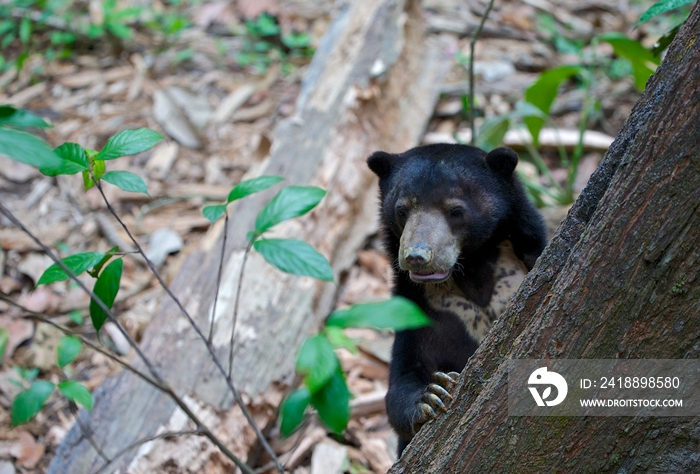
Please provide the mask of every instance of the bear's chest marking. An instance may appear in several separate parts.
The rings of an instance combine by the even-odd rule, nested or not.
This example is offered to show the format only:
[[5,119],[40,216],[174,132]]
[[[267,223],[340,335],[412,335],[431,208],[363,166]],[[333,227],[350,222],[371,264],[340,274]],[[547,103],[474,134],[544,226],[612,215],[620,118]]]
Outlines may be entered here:
[[425,294],[429,306],[435,310],[449,312],[456,316],[463,322],[468,333],[480,344],[490,329],[494,321],[504,310],[509,300],[517,290],[522,282],[527,272],[525,265],[517,258],[509,241],[505,241],[499,244],[499,256],[494,267],[494,289],[488,306],[482,307],[467,299],[455,284],[453,280],[437,285],[426,285]]

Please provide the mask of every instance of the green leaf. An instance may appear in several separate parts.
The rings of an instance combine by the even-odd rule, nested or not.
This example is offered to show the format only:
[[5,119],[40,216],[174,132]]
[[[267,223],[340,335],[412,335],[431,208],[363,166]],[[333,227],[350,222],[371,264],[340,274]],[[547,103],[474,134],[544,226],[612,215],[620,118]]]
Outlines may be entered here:
[[500,116],[488,119],[482,124],[478,132],[477,143],[479,147],[489,151],[501,145],[504,137],[510,127],[509,116]]
[[104,148],[98,154],[96,159],[101,160],[109,160],[128,155],[133,155],[148,150],[164,138],[158,132],[145,128],[132,130],[125,130],[110,138]]
[[277,176],[261,176],[259,177],[241,182],[234,187],[228,196],[227,203],[229,203],[233,201],[264,190],[284,180],[284,178]]
[[324,335],[319,334],[309,338],[303,344],[297,357],[296,368],[297,372],[305,376],[305,383],[309,390],[313,393],[317,392],[322,386],[326,384],[333,374],[339,367],[339,361],[331,345]]
[[[77,276],[96,265],[105,257],[105,254],[98,252],[84,252],[66,257],[60,260],[69,270]],[[55,262],[42,274],[37,284],[37,286],[66,280],[70,278],[66,272],[58,266]]]
[[114,185],[125,191],[130,192],[142,193],[148,195],[147,185],[141,177],[133,173],[126,171],[110,171],[103,175],[101,179]]
[[79,144],[71,142],[66,142],[54,149],[54,152],[64,160],[74,163],[80,166],[82,170],[87,170],[89,166],[87,151]]
[[20,41],[26,45],[29,41],[31,34],[31,23],[29,19],[25,17],[21,20],[19,32]]
[[[122,258],[115,260],[105,267],[94,285],[93,292],[97,297],[99,297],[106,306],[111,309],[116,298],[118,291],[123,268],[123,261]],[[107,315],[95,301],[91,300],[89,309],[91,318],[96,331],[99,331],[102,326],[107,319]]]
[[657,41],[657,42],[651,50],[653,55],[658,58],[669,46],[675,38],[679,32],[683,23],[682,23],[675,26],[675,27],[668,31],[661,37]]
[[317,392],[311,394],[311,403],[316,409],[323,423],[334,432],[340,434],[347,426],[350,416],[350,409],[349,405],[350,393],[347,387],[342,371],[336,370],[326,385],[325,385]]
[[633,69],[634,80],[636,88],[642,92],[649,78],[654,72],[660,61],[653,53],[645,48],[637,41],[631,39],[621,33],[610,32],[597,36],[600,41],[608,42],[613,47],[615,54],[630,61]]
[[37,377],[39,373],[39,369],[35,367],[30,369],[25,369],[14,365],[13,369],[19,374],[21,378],[27,381],[31,381]]
[[58,387],[60,391],[67,399],[83,406],[88,410],[92,410],[94,403],[93,397],[89,390],[84,385],[72,380],[67,380],[59,383]]
[[652,18],[660,14],[662,14],[680,7],[693,2],[696,0],[660,0],[650,7],[640,18],[636,26],[638,26],[648,21]]
[[260,234],[278,223],[303,215],[315,207],[325,195],[326,191],[316,187],[289,186],[280,190],[277,194],[261,211],[256,218],[255,227],[255,233]]
[[82,325],[83,323],[83,317],[81,311],[77,310],[75,310],[68,313],[69,320],[70,319],[74,324],[78,325]]
[[15,398],[12,404],[11,411],[11,421],[13,426],[15,426],[28,422],[39,412],[46,402],[56,386],[50,382],[46,381],[34,381],[30,388],[19,393]]
[[202,209],[202,213],[204,217],[208,219],[212,224],[218,220],[219,218],[223,216],[226,210],[226,204],[222,204],[220,205],[214,205],[206,206]]
[[107,252],[101,261],[89,270],[88,269],[88,274],[94,278],[98,278],[99,274],[103,267],[114,255],[118,251],[119,247],[118,246],[114,246]]
[[76,336],[65,336],[60,340],[56,350],[57,350],[57,364],[61,369],[70,363],[79,355],[82,348],[82,342]]
[[9,340],[9,333],[6,327],[0,327],[0,360],[1,362],[4,357],[5,353]]
[[334,311],[329,317],[326,323],[327,326],[336,326],[342,328],[371,328],[401,330],[417,328],[430,325],[431,321],[418,306],[412,301],[402,297],[395,296],[388,300],[381,302],[364,303],[356,304],[347,309]]
[[0,126],[9,126],[21,128],[27,128],[31,127],[43,129],[52,127],[50,125],[37,115],[22,109],[17,109],[11,106],[3,105],[0,108]]
[[308,276],[326,281],[333,281],[333,272],[326,258],[315,250],[312,246],[305,242],[299,240],[289,239],[261,239],[254,242],[254,248],[272,265],[285,272],[302,276]]
[[[92,173],[95,179],[99,181],[105,173],[106,169],[106,165],[104,161],[100,160],[93,160],[92,165]],[[93,178],[88,171],[83,171],[83,179],[85,191],[87,191],[92,188],[95,184]],[[89,150],[85,150],[89,153],[87,154],[90,155]]]
[[[545,114],[549,115],[551,107],[556,97],[558,90],[562,83],[579,73],[581,67],[575,66],[562,66],[543,72],[540,76],[525,92],[524,98],[526,102],[532,104]],[[533,138],[534,146],[538,146],[539,133],[544,124],[545,120],[539,117],[526,117],[524,121]]]
[[282,404],[281,411],[281,422],[280,430],[283,437],[288,437],[303,421],[306,408],[309,406],[311,399],[311,394],[305,386],[289,394]]
[[30,134],[20,131],[4,128],[0,128],[0,154],[6,155],[12,160],[27,164],[40,170],[43,168],[51,169],[55,169],[62,166],[62,160],[51,150],[47,144],[38,138]]
[[358,353],[357,341],[347,336],[342,328],[335,326],[327,326],[323,329],[323,333],[327,338],[330,343],[335,349],[340,348],[344,348],[354,354]]

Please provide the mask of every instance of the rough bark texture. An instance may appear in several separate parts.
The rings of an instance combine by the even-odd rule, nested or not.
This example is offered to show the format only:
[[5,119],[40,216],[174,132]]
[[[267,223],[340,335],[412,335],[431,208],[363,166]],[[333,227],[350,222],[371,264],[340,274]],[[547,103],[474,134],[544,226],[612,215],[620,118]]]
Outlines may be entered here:
[[[375,150],[399,151],[417,144],[437,100],[438,88],[449,62],[438,43],[425,37],[421,14],[415,3],[398,0],[365,0],[348,3],[335,20],[311,63],[298,100],[296,116],[280,124],[274,132],[271,156],[255,174],[283,175],[287,184],[321,186],[329,191],[325,199],[309,216],[280,225],[277,234],[307,240],[329,258],[337,277],[353,263],[356,251],[376,226],[376,194],[373,175],[366,167],[365,158]],[[285,384],[293,378],[294,355],[301,341],[322,322],[332,308],[337,290],[335,285],[283,274],[263,261],[257,254],[251,254],[246,265],[237,325],[233,383],[251,401],[250,408],[262,429],[274,422]],[[170,300],[165,300],[154,316],[141,345],[168,380],[236,454],[249,459],[254,438],[251,433],[203,345]],[[110,456],[135,440],[165,429],[182,429],[186,421],[168,398],[127,373],[106,382],[97,392],[94,411],[81,414],[102,449]],[[255,217],[277,189],[254,196],[230,209],[229,233],[220,298],[217,308],[214,344],[223,362],[228,360],[228,345],[236,288],[248,231],[253,229]],[[230,472],[230,465],[202,438],[192,437],[175,441],[160,441],[143,450],[130,452],[112,465],[111,472],[163,472],[167,465],[168,472]],[[202,246],[187,258],[171,288],[207,334],[219,259],[222,225],[214,227]],[[104,463],[75,426],[61,445],[48,471],[52,473],[94,473]]]
[[655,417],[507,417],[507,361],[511,359],[566,358],[694,359],[700,357],[700,282],[697,277],[700,254],[700,67],[700,8],[697,4],[596,173],[516,296],[465,369],[450,413],[425,426],[390,473],[566,473],[633,472],[680,473],[700,472],[700,422],[697,418]]

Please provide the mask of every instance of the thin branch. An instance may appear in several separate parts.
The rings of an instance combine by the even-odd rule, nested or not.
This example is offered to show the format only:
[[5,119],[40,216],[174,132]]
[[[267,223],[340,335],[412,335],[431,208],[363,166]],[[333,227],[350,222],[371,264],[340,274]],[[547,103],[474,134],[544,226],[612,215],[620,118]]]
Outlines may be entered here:
[[171,431],[165,432],[152,436],[141,439],[129,445],[115,454],[114,457],[96,471],[95,474],[100,474],[116,460],[129,451],[149,442],[161,439],[179,436],[187,436],[191,435],[196,436],[204,436],[203,432],[196,430],[186,430],[182,431]]
[[75,403],[69,400],[69,408],[74,417],[76,422],[80,428],[84,436],[102,459],[109,464],[113,461],[102,451],[96,442],[93,438],[88,427],[83,424],[78,415],[78,411],[77,407]]
[[209,334],[207,340],[209,344],[212,344],[213,333],[218,299],[220,287],[223,268],[223,264],[226,246],[228,230],[228,221],[229,219],[228,212],[225,212],[225,216],[222,245],[221,250],[215,290],[215,295],[213,304]]
[[17,227],[29,236],[69,277],[77,283],[80,287],[104,312],[107,316],[109,320],[115,324],[131,346],[142,360],[156,380],[163,382],[156,369],[141,351],[139,347],[129,334],[113,314],[110,308],[106,306],[104,302],[91,291],[85,285],[48,247],[35,236],[6,208],[0,203],[0,212],[4,215]]
[[245,249],[241,265],[235,300],[229,348],[229,363],[228,378],[231,379],[233,365],[234,343],[235,330],[237,321],[239,302],[244,273],[244,269],[250,249],[252,248],[252,242],[250,242]]
[[239,393],[228,376],[226,371],[216,355],[213,345],[208,340],[194,320],[168,286],[163,280],[152,262],[146,255],[142,248],[124,223],[119,217],[114,209],[107,199],[101,186],[100,181],[93,178],[96,187],[100,193],[109,211],[120,224],[136,247],[138,252],[142,255],[147,265],[169,297],[173,300],[207,348],[214,363],[221,374],[224,378],[237,404],[265,450],[275,463],[280,474],[283,474],[283,468],[271,447],[257,426]]
[[[94,293],[87,289],[83,282],[47,247],[22,224],[10,211],[0,204],[0,212],[4,215],[16,226],[28,235],[50,258],[98,304],[112,322],[114,322],[124,335],[129,343],[140,356],[154,378],[160,385],[160,389],[170,397],[214,444],[246,474],[254,474],[253,470],[245,463],[236,457],[197,417],[159,374],[151,363],[145,356],[128,333],[119,322],[108,307]],[[145,257],[144,252],[139,248],[140,253]],[[219,362],[220,371],[225,374]],[[152,267],[152,263],[147,258],[148,263]],[[238,394],[234,392],[234,397]],[[233,385],[229,383],[230,388]],[[257,428],[253,425],[253,429]]]
[[134,367],[113,354],[103,349],[90,341],[77,332],[59,324],[42,314],[33,311],[12,300],[8,295],[0,292],[0,300],[16,307],[30,316],[19,316],[26,319],[33,319],[49,325],[63,332],[64,334],[76,337],[86,346],[99,353],[107,357],[118,364],[125,369],[131,372],[149,384],[163,391],[163,387],[157,382],[144,373]]
[[486,10],[477,28],[473,31],[470,42],[469,74],[469,108],[471,131],[471,139],[470,144],[476,147],[475,117],[474,100],[474,63],[475,45],[480,35],[486,20],[494,4],[494,0],[490,0]]

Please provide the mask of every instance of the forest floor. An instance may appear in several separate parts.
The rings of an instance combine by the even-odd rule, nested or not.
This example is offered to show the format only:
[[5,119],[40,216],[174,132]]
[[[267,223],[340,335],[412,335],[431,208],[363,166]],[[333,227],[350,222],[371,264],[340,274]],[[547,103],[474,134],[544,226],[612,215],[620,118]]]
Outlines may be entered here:
[[[283,32],[306,32],[316,46],[341,4],[330,1],[279,0],[224,2],[206,0],[183,6],[181,12],[194,25],[167,43],[141,29],[123,44],[103,42],[63,60],[50,61],[40,54],[30,55],[19,75],[9,72],[0,77],[0,103],[31,110],[54,125],[43,136],[52,145],[71,141],[91,149],[100,149],[111,135],[125,129],[147,127],[161,132],[167,139],[148,152],[110,162],[110,170],[130,170],[146,180],[150,196],[128,193],[106,184],[108,199],[170,282],[185,256],[200,243],[210,225],[200,212],[205,203],[222,202],[235,184],[269,154],[272,127],[279,121],[294,114],[295,102],[308,59],[283,57],[257,71],[241,66],[239,53],[247,47],[244,21],[266,10],[274,14]],[[594,47],[600,56],[613,57],[609,44],[590,45],[592,36],[603,32],[622,32],[650,47],[659,35],[653,27],[632,29],[639,16],[652,2],[631,2],[526,0],[497,2],[476,49],[476,104],[480,125],[485,119],[511,114],[527,88],[545,70],[565,64],[577,64]],[[271,440],[278,454],[287,456],[290,472],[330,474],[320,466],[339,457],[350,461],[339,471],[385,473],[395,459],[396,440],[383,411],[391,335],[358,330],[348,335],[362,340],[360,353],[338,352],[351,390],[364,409],[355,411],[343,444],[339,443],[314,421],[289,441]],[[97,190],[84,191],[79,176],[44,177],[34,169],[0,156],[0,200],[45,243],[62,254],[131,247],[125,234],[111,218]],[[10,339],[0,371],[0,474],[44,472],[74,418],[65,399],[54,395],[33,421],[11,429],[8,409],[19,389],[11,380],[20,378],[14,366],[40,369],[40,378],[58,382],[61,376],[55,365],[55,348],[62,334],[48,325],[17,318],[21,311],[0,301],[0,325],[9,329]],[[3,219],[0,223],[0,291],[22,305],[95,338],[86,319],[89,299],[74,284],[62,283],[32,289],[51,262],[26,235]],[[423,0],[427,24],[432,31],[455,39],[454,63],[422,142],[452,141],[469,129],[464,101],[468,90],[463,58],[469,56],[468,26],[477,23],[485,3],[447,0]],[[588,91],[598,105],[584,123],[585,129],[601,133],[586,145],[578,167],[566,166],[555,147],[541,151],[554,179],[563,187],[574,171],[573,190],[579,193],[639,97],[628,65],[617,62],[611,75],[592,68],[595,80]],[[131,335],[138,341],[164,293],[144,264],[127,259],[116,305],[118,316]],[[340,306],[390,295],[390,268],[375,235],[357,256],[357,263],[340,282]],[[576,80],[563,85],[549,116],[564,136],[573,133],[576,139],[565,147],[570,151],[576,143],[586,91]],[[84,351],[73,366],[73,376],[93,389],[120,369],[103,355]],[[549,205],[543,209],[553,231],[565,214],[568,205],[540,196]],[[105,343],[120,354],[130,350],[110,322],[105,326]],[[520,170],[549,187],[532,164],[523,163]],[[516,133],[505,138],[507,144],[524,151],[525,144]]]

